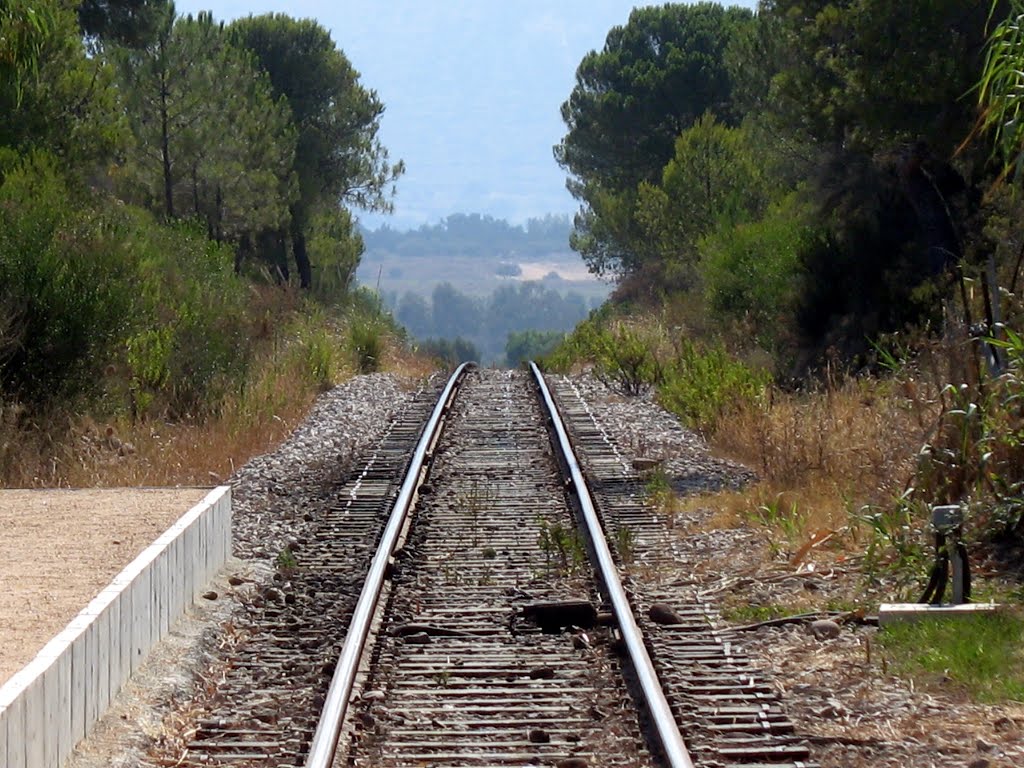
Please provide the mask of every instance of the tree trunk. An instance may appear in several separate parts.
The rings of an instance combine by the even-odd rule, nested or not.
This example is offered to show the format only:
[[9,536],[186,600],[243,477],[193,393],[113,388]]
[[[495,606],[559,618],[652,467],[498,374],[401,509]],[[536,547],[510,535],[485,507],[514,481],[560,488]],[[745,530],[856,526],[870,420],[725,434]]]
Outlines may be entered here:
[[292,245],[294,253],[294,257],[300,280],[300,287],[306,290],[310,289],[312,281],[311,266],[308,256],[306,244],[305,235],[301,227],[293,221],[291,231]]
[[287,283],[290,276],[284,238],[284,232],[280,230],[264,230],[259,237],[261,257],[269,263],[277,276],[279,283]]
[[164,183],[165,205],[165,213],[168,219],[174,219],[173,190],[172,168],[169,145],[169,120],[167,100],[168,96],[166,77],[162,77],[160,97],[161,103],[160,111],[161,129],[161,151]]
[[223,242],[223,209],[224,205],[221,185],[218,184],[216,189],[214,222],[213,223],[215,241],[219,243]]
[[248,258],[252,255],[252,240],[249,233],[246,233],[241,236],[238,244],[235,250],[234,267],[235,274],[240,274],[244,260]]

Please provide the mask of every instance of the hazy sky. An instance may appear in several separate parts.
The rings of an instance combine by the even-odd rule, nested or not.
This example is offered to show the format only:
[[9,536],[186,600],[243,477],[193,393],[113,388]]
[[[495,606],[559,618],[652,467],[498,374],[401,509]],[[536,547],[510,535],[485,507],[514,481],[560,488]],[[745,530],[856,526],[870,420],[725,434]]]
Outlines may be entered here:
[[[588,51],[602,47],[610,27],[625,23],[635,2],[621,0],[341,0],[331,3],[311,0],[177,0],[179,14],[209,9],[220,21],[277,10],[296,17],[313,17],[325,26],[362,76],[363,86],[376,90],[386,107],[380,135],[394,158],[404,159],[408,170],[399,183],[395,214],[388,219],[391,226],[403,228],[436,221],[453,212],[481,212],[520,223],[529,217],[575,211],[576,205],[564,188],[565,176],[552,157],[552,147],[565,133],[558,109],[572,91],[576,66]],[[363,222],[373,227],[385,219],[363,215]],[[740,0],[732,4],[754,7],[756,0]]]

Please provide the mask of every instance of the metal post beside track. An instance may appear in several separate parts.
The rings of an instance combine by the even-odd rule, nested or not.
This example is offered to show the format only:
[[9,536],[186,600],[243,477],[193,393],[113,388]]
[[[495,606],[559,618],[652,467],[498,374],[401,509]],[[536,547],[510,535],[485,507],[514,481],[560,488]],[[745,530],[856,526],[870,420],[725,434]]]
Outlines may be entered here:
[[621,634],[628,651],[648,709],[669,765],[673,768],[693,768],[693,764],[646,649],[641,631],[635,620],[585,481],[569,440],[568,435],[542,374],[534,363],[529,363],[543,399],[577,495],[581,513],[587,528],[600,578],[603,582]]
[[409,470],[403,483],[358,600],[305,763],[306,768],[331,768],[354,683],[355,677],[378,603],[388,563],[401,533],[416,490],[422,479],[425,459],[438,437],[442,420],[469,365],[464,363],[451,376],[429,419],[412,457]]

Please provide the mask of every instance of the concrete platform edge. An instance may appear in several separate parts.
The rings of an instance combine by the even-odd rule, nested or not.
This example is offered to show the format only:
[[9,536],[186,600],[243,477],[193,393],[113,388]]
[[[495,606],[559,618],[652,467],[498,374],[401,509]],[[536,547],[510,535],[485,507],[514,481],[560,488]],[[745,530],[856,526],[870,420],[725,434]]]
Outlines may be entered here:
[[225,563],[231,552],[231,487],[217,486],[175,522],[111,581],[64,629],[48,642],[34,659],[0,687],[0,764],[7,768],[59,768],[99,718],[130,675],[141,664],[150,648],[164,636],[187,606]]

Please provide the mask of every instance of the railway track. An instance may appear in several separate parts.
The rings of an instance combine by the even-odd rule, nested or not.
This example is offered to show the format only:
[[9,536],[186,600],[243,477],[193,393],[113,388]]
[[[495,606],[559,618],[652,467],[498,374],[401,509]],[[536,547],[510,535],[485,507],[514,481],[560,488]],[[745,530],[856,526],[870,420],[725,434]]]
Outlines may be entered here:
[[[202,717],[178,765],[332,766],[557,766],[561,768],[608,766],[804,766],[808,757],[768,686],[726,637],[713,630],[714,614],[657,579],[658,565],[672,562],[671,536],[661,520],[641,503],[641,482],[567,382],[558,382],[548,400],[559,400],[574,443],[596,490],[593,510],[575,458],[558,458],[560,419],[546,411],[528,372],[475,370],[449,382],[416,449],[414,435],[427,418],[424,397],[392,430],[362,472],[340,491],[314,538],[300,545],[281,580],[250,610],[252,620],[206,715]],[[592,538],[576,525],[586,518],[610,531],[629,530],[629,553],[645,567],[619,584],[614,555],[601,533]],[[404,479],[399,469],[412,463],[414,472]]]

